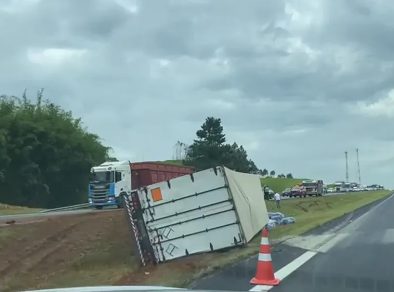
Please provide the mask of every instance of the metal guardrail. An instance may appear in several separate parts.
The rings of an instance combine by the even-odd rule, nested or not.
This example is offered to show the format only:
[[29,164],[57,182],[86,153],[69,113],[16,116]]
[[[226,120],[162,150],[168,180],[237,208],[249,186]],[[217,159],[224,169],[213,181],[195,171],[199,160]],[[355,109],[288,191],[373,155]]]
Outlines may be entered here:
[[89,207],[89,203],[82,203],[84,204],[80,204],[68,206],[56,208],[50,209],[48,209],[40,211],[40,213],[45,213],[61,211],[73,210],[84,209]]

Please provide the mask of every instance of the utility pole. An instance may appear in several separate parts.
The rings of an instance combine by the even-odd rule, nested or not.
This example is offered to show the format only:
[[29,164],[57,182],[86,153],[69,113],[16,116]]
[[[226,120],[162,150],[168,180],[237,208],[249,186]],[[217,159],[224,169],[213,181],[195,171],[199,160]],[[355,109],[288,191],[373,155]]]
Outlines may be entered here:
[[345,152],[346,168],[346,180],[347,184],[349,182],[349,178],[348,165],[348,153],[346,150]]
[[359,185],[361,185],[361,173],[360,169],[359,156],[359,150],[360,149],[356,148],[357,164],[358,177]]

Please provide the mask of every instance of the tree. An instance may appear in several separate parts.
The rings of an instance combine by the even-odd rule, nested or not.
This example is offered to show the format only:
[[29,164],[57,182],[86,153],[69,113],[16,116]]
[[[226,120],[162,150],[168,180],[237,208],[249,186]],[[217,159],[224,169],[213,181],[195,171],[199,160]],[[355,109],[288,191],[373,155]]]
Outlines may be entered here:
[[267,169],[263,169],[262,172],[262,176],[267,176],[268,174],[268,170]]
[[[223,158],[222,153],[223,148],[223,144],[225,141],[225,136],[223,133],[223,128],[221,125],[221,120],[209,116],[201,127],[201,129],[196,132],[197,138],[194,142],[189,148],[186,155],[185,164],[194,166],[198,170],[209,168],[221,164]],[[227,144],[226,147],[230,147]]]
[[270,176],[273,176],[271,177],[275,176],[275,171],[273,169],[270,173]]
[[241,172],[256,173],[258,172],[258,168],[252,160],[248,158],[246,150],[241,146],[236,143],[230,144],[224,144],[226,140],[220,118],[208,117],[203,124],[200,129],[196,132],[197,138],[192,145],[188,148],[186,155],[185,164],[193,166],[198,170],[201,170],[220,165],[223,165],[231,169],[236,170]]
[[108,148],[102,145],[98,136],[87,132],[82,126],[81,120],[73,118],[71,112],[65,111],[58,106],[48,101],[42,101],[43,90],[39,90],[37,97],[37,101],[33,104],[24,93],[22,99],[16,97],[0,96],[0,201],[12,204],[46,208],[84,202],[86,201],[86,190],[90,169],[93,165],[101,163],[108,158]]
[[225,136],[223,133],[223,128],[221,124],[221,120],[220,118],[208,117],[205,122],[201,127],[201,129],[196,132],[197,137],[198,137],[197,143],[202,142],[204,142],[210,145],[212,145],[221,146],[226,140],[225,141]]
[[280,174],[276,177],[281,178],[285,178],[285,175],[284,174]]
[[293,177],[291,173],[288,173],[286,176],[286,178],[292,179]]

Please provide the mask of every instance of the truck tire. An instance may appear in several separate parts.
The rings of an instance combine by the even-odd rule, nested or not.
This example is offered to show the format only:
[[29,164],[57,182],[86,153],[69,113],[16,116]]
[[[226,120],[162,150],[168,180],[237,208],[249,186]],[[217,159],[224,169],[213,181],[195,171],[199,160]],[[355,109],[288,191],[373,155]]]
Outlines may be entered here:
[[96,209],[99,210],[103,209],[103,206],[95,206]]

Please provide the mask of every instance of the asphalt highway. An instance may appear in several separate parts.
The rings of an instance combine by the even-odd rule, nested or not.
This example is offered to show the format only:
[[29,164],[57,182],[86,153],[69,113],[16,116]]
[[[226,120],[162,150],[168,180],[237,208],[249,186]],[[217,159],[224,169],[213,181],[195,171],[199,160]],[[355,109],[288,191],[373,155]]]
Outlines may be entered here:
[[271,291],[275,292],[286,291],[299,291],[308,292],[317,291],[321,292],[330,291],[346,292],[351,291],[381,291],[383,292],[394,291],[394,271],[393,267],[394,253],[394,220],[392,220],[394,208],[394,197],[392,196],[340,231],[341,236],[341,240],[337,242],[326,252],[320,252],[308,262],[295,271],[285,279],[279,287],[275,287]]
[[[272,261],[278,278],[282,280],[278,287],[250,286],[249,281],[255,274],[257,255],[233,265],[195,282],[190,288],[197,289],[246,291],[250,290],[257,291],[290,292],[295,291],[311,292],[317,291],[321,292],[330,291],[346,292],[351,291],[394,291],[394,272],[392,268],[394,260],[394,221],[392,220],[394,208],[394,199],[392,195],[387,199],[364,207],[303,235],[291,238],[278,245],[273,246]],[[298,260],[306,258],[305,262]]]

